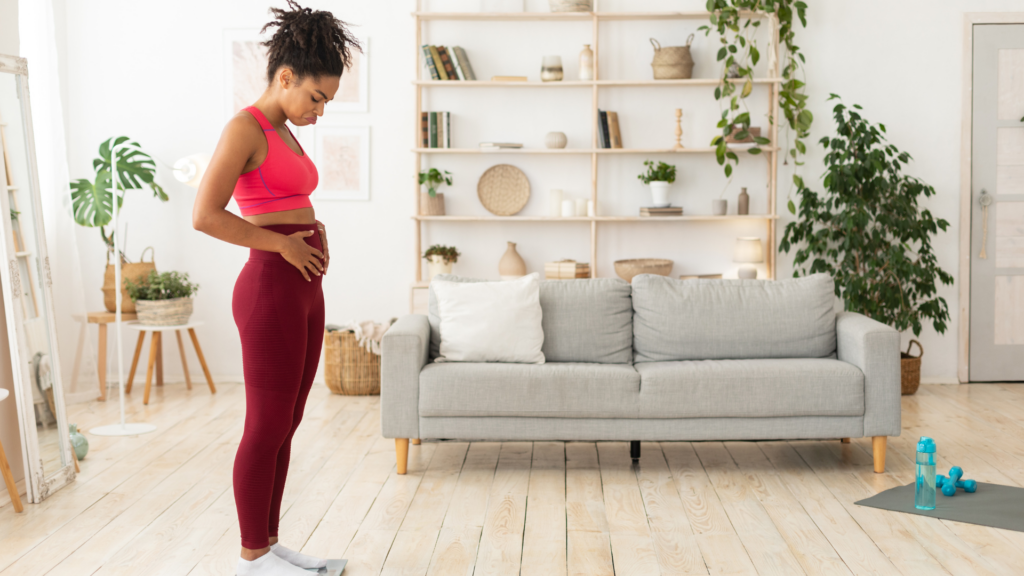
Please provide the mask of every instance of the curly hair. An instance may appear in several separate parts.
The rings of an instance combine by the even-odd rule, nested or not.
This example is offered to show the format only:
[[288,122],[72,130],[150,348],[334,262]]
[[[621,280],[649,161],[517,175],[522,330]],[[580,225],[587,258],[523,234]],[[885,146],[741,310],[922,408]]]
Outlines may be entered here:
[[295,72],[298,82],[307,77],[318,79],[323,76],[341,76],[345,69],[350,66],[353,50],[363,51],[358,41],[349,30],[346,23],[334,17],[331,12],[303,8],[293,0],[287,0],[290,10],[271,7],[269,11],[277,18],[262,27],[261,34],[269,28],[279,27],[270,40],[260,43],[268,48],[268,63],[267,76],[268,84],[272,83],[278,68],[284,64]]

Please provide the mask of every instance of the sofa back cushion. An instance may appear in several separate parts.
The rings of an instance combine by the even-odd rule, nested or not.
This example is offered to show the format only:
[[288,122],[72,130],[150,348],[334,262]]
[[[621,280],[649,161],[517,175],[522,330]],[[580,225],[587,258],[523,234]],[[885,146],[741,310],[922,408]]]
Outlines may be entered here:
[[632,298],[634,309],[634,345],[636,362],[650,362],[713,359],[790,358],[819,358],[832,356],[836,350],[836,342],[833,280],[828,274],[814,274],[806,277],[774,281],[748,280],[679,280],[653,275],[638,275],[632,281]]
[[[547,362],[631,363],[633,354],[633,310],[630,284],[618,279],[603,278],[599,279],[553,280],[540,282],[540,299],[544,340],[542,351]],[[431,331],[431,359],[438,357],[440,344],[440,319],[435,292],[429,289],[428,315]],[[466,278],[453,275],[437,275],[436,280],[463,282],[480,282],[485,280]]]

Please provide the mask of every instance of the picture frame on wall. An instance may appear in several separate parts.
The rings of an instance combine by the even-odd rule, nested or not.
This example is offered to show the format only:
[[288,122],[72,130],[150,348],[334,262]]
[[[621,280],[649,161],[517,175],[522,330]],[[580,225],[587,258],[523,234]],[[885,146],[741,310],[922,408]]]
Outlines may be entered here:
[[335,112],[364,113],[368,111],[368,77],[370,46],[369,38],[358,38],[363,51],[353,50],[351,54],[351,64],[342,75],[338,91],[332,101],[325,106],[325,113]]
[[313,133],[314,160],[319,174],[318,186],[313,193],[314,198],[320,200],[370,200],[370,129],[368,125],[358,125],[319,124],[312,127]]
[[259,44],[268,36],[261,36],[258,29],[224,29],[223,34],[224,79],[225,83],[224,98],[225,122],[243,108],[252,104],[263,94],[267,86],[266,73],[268,62],[267,49]]

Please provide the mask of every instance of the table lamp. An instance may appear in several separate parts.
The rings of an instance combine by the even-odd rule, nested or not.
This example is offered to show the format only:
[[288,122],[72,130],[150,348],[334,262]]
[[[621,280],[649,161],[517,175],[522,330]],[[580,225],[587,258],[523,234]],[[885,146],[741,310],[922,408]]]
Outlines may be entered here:
[[[756,237],[739,237],[736,241],[734,252],[733,261],[737,263],[746,264],[754,264],[764,262],[762,246],[760,238]],[[739,267],[738,277],[742,279],[755,279],[757,276],[757,270],[755,266],[751,265]]]
[[203,154],[194,154],[182,158],[175,162],[173,169],[174,175],[177,180],[193,188],[198,188],[200,182],[210,162],[210,156]]

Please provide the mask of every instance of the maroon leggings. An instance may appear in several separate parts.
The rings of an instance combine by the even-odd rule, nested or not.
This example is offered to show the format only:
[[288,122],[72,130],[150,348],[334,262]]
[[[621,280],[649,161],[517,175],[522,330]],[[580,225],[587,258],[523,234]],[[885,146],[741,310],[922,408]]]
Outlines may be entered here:
[[[237,451],[233,471],[233,488],[243,548],[258,549],[269,546],[269,536],[277,536],[282,497],[289,463],[291,439],[300,422],[321,354],[325,318],[322,277],[308,271],[310,282],[279,253],[251,249],[249,257],[235,283],[232,302],[233,315],[241,341],[246,403],[244,433]],[[302,230],[311,230],[315,233],[305,238],[307,244],[322,250],[316,224],[280,224],[262,227],[286,235]]]

